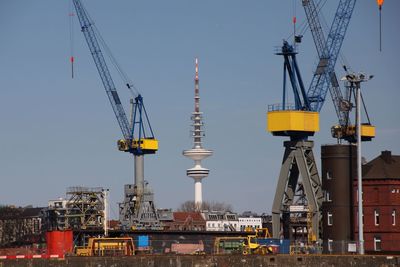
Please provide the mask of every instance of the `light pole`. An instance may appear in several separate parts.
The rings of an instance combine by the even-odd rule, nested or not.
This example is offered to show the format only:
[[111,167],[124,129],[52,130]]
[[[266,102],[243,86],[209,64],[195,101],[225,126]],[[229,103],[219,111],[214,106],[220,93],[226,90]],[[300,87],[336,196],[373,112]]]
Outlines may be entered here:
[[358,188],[358,222],[359,244],[359,254],[363,255],[365,253],[364,246],[363,223],[363,211],[362,188],[362,180],[361,147],[361,100],[360,83],[365,82],[373,78],[372,74],[367,78],[365,74],[361,73],[357,74],[353,73],[352,74],[348,74],[341,80],[347,80],[350,84],[350,88],[356,91],[356,124],[357,146],[357,176],[358,180],[357,184]]

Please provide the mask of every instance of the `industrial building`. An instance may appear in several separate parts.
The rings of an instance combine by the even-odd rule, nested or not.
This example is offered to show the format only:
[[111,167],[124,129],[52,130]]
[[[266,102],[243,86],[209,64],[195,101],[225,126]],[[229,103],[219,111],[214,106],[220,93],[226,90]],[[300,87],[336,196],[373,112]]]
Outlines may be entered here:
[[[396,252],[400,251],[400,155],[392,155],[392,151],[382,151],[380,155],[363,165],[363,202],[364,210],[363,214],[364,224],[365,248],[366,252]],[[355,196],[354,201],[354,230],[356,239],[358,235],[358,225],[357,214],[358,200]],[[354,182],[353,193],[357,191],[357,184]]]
[[9,247],[26,245],[30,245],[34,243],[40,243],[44,242],[44,233],[45,231],[43,221],[43,208],[35,208],[31,207],[19,208],[11,206],[4,206],[0,208],[0,247]]
[[355,239],[354,235],[353,210],[353,190],[352,192],[353,181],[356,177],[356,147],[353,145],[326,145],[321,147],[322,173],[322,187],[324,194],[324,201],[322,207],[323,221],[322,219],[323,239],[323,245],[325,253],[344,253],[348,251],[348,245],[354,244]]
[[[358,244],[358,200],[357,193],[358,187],[356,179],[356,150],[354,145],[328,145],[321,148],[322,165],[322,174],[323,188],[325,197],[322,208],[323,218],[323,246],[326,253],[340,254],[354,252]],[[395,252],[400,250],[400,227],[398,221],[398,214],[400,210],[400,156],[392,155],[391,151],[382,151],[381,155],[370,161],[364,163],[362,167],[363,175],[363,220],[366,252]]]

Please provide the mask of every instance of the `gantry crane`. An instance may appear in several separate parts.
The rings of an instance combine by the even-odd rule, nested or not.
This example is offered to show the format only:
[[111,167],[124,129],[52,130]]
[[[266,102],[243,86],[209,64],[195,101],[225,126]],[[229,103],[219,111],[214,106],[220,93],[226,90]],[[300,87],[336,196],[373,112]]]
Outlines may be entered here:
[[[320,208],[323,200],[323,195],[321,187],[321,183],[312,149],[314,141],[308,140],[308,136],[313,136],[315,132],[319,131],[319,113],[311,110],[311,102],[306,92],[297,62],[296,57],[297,53],[292,45],[285,40],[282,47],[276,54],[284,57],[284,73],[282,104],[269,105],[267,116],[267,130],[271,132],[274,136],[281,136],[290,137],[290,141],[284,141],[285,150],[274,199],[272,210],[273,238],[281,238],[281,218],[283,223],[283,238],[289,238],[290,212],[290,207],[293,203],[299,176],[301,175],[312,223],[311,231],[313,236],[319,237]],[[294,106],[286,102],[286,82],[288,74],[293,94]]]
[[[128,152],[134,156],[134,185],[125,185],[125,195],[123,203],[120,203],[120,220],[123,226],[127,227],[146,226],[152,226],[157,225],[159,221],[157,213],[155,209],[152,191],[145,186],[144,179],[144,155],[149,154],[154,154],[158,149],[158,140],[155,139],[147,114],[143,101],[143,97],[139,93],[135,96],[134,101],[131,98],[132,110],[131,119],[128,120],[110,72],[107,66],[100,44],[102,39],[89,16],[85,8],[80,0],[72,0],[80,23],[81,28],[96,66],[102,82],[116,117],[123,135],[123,139],[118,140],[118,150]],[[133,85],[127,82],[127,87],[131,90]]]
[[[307,199],[309,204],[309,212],[312,219],[312,235],[319,238],[319,229],[320,209],[323,198],[320,181],[312,152],[313,143],[307,139],[318,130],[319,114],[325,100],[329,88],[340,124],[331,128],[334,137],[355,143],[355,126],[350,124],[349,113],[352,107],[351,101],[351,92],[346,92],[346,98],[342,95],[334,69],[339,52],[348,27],[356,0],[340,0],[326,41],[318,18],[319,11],[312,0],[302,0],[318,54],[320,59],[309,88],[306,94],[300,75],[295,58],[296,51],[286,42],[282,48],[282,52],[277,54],[285,56],[285,65],[290,77],[294,94],[295,106],[289,106],[285,103],[286,87],[286,75],[284,71],[284,88],[282,106],[270,105],[267,116],[268,122],[268,129],[274,136],[290,136],[291,142],[284,142],[285,151],[272,210],[273,228],[273,237],[280,237],[280,221],[282,216],[284,237],[288,237],[289,223],[289,208],[293,201],[293,197],[296,189],[299,170],[302,177]],[[364,140],[371,140],[375,135],[375,128],[369,123],[362,126],[362,135]],[[299,94],[295,91],[302,93],[302,102],[299,102]]]
[[[315,4],[314,0],[302,0],[302,4],[304,8],[310,29],[319,58],[319,60],[311,83],[307,93],[311,102],[311,108],[316,111],[320,111],[324,103],[327,92],[329,89],[338,119],[338,125],[333,126],[331,130],[333,136],[339,140],[345,140],[351,143],[356,142],[356,135],[355,126],[350,123],[350,112],[353,106],[351,102],[351,98],[354,92],[347,90],[344,98],[335,72],[335,65],[354,9],[356,0],[340,0],[327,39],[325,39],[319,16],[321,10]],[[375,135],[375,127],[371,124],[367,115],[368,122],[362,125],[361,130],[362,141],[370,141]]]

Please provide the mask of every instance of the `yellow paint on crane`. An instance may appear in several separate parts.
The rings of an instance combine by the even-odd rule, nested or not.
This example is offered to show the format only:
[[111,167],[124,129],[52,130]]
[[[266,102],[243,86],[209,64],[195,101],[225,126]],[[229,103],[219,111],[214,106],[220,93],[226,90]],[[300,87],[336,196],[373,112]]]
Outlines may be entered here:
[[120,151],[124,151],[127,152],[133,150],[131,149],[135,150],[139,148],[145,152],[148,152],[153,153],[158,150],[158,140],[153,138],[144,138],[140,139],[128,140],[123,139],[119,140],[117,144]]
[[[362,124],[361,127],[361,136],[363,140],[365,138],[370,139],[375,137],[375,126],[368,124]],[[345,134],[352,135],[356,136],[356,127],[355,125],[352,125],[348,126],[347,133]]]
[[278,111],[271,111],[267,113],[267,131],[274,133],[275,132],[315,132],[319,131],[319,113],[317,112],[306,111],[290,110],[282,110]]
[[371,138],[375,137],[375,126],[369,125],[361,125],[361,136],[363,137],[367,137]]
[[139,148],[139,145],[142,150],[152,150],[157,151],[158,149],[158,140],[154,139],[140,139],[140,142],[139,139],[134,139],[132,145],[133,148]]

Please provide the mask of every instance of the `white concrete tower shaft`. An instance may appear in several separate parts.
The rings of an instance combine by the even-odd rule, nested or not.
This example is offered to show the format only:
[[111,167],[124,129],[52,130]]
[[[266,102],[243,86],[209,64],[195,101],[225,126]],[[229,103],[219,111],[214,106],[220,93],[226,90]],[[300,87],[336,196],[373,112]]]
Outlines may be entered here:
[[183,151],[183,155],[193,160],[194,160],[195,165],[193,168],[187,169],[187,174],[190,178],[194,179],[195,187],[195,200],[196,209],[200,209],[202,205],[202,179],[208,176],[209,172],[209,169],[203,168],[201,165],[201,161],[206,158],[213,154],[213,150],[207,150],[202,147],[202,139],[204,135],[203,124],[202,112],[200,112],[199,80],[199,75],[198,60],[196,57],[195,62],[195,90],[194,103],[195,101],[194,111],[191,116],[193,131],[192,129],[193,143],[193,149]]

